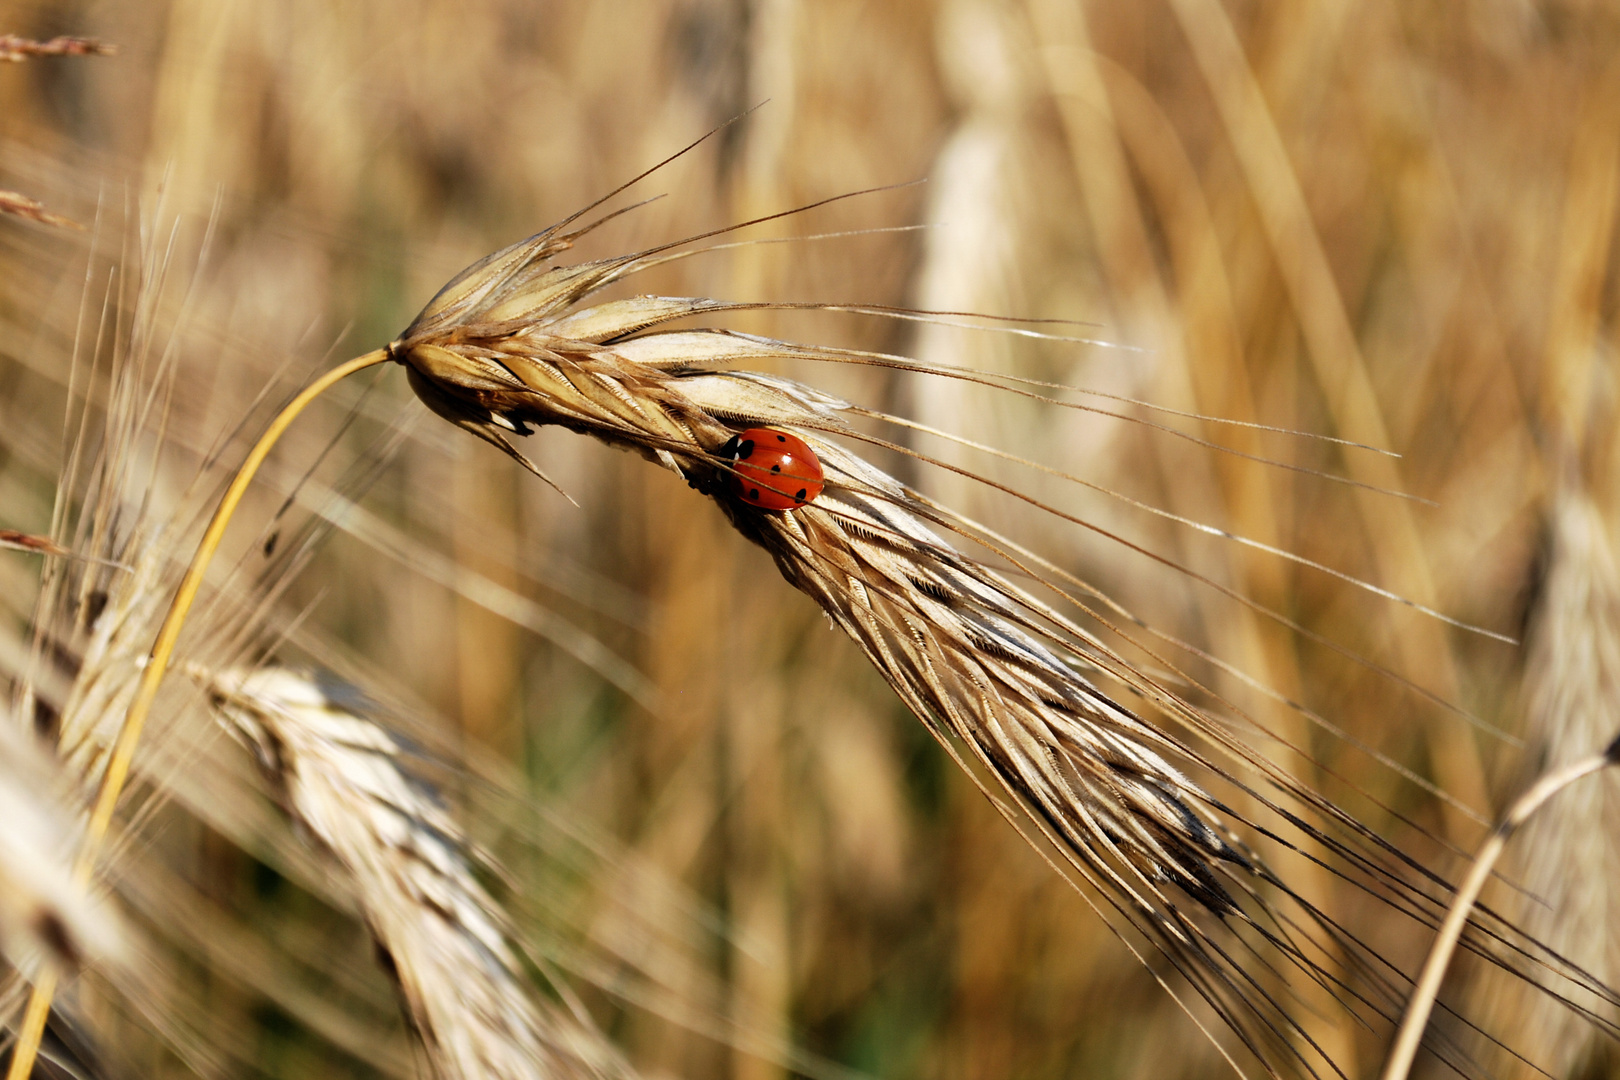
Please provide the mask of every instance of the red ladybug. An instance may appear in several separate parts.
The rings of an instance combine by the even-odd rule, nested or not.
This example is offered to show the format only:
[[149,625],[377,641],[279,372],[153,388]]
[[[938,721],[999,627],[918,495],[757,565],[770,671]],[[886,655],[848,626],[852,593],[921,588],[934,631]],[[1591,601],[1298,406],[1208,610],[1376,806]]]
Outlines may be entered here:
[[814,452],[804,441],[789,433],[770,428],[750,428],[736,435],[721,448],[720,454],[733,462],[730,484],[735,495],[746,503],[766,510],[779,511],[793,509],[813,501],[824,489],[824,473]]

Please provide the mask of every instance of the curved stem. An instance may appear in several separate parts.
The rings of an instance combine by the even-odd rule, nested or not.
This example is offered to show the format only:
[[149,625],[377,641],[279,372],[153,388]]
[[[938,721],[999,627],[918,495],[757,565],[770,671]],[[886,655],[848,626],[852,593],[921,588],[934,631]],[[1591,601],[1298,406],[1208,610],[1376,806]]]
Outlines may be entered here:
[[1459,887],[1419,975],[1380,1080],[1406,1080],[1414,1060],[1444,976],[1478,896],[1511,835],[1549,798],[1575,781],[1612,764],[1620,763],[1620,739],[1616,739],[1605,752],[1544,775],[1512,805],[1478,852],[1466,878]]
[[[87,885],[131,766],[135,750],[186,619],[229,522],[254,476],[290,424],[316,397],[347,376],[389,359],[387,349],[379,349],[348,361],[326,372],[300,392],[274,419],[247,456],[215,510],[161,626],[106,769],[73,870],[76,883]],[[59,975],[48,965],[35,981],[13,1053],[6,1080],[26,1080],[32,1072]]]

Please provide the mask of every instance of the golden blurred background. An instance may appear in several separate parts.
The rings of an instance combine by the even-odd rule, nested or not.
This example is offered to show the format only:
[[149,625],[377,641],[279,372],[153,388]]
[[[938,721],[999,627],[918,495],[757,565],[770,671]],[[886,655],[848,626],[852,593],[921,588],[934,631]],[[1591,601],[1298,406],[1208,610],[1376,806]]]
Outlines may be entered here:
[[[1055,330],[1093,345],[830,313],[747,313],[727,326],[1071,383],[1188,412],[1333,435],[1402,456],[1124,408],[1131,415],[1364,486],[1211,451],[1142,426],[954,382],[864,368],[792,371],[827,390],[1047,463],[1138,499],[1290,551],[1526,643],[1507,646],[1321,574],[1142,514],[1121,501],[918,435],[913,445],[1027,491],[1281,613],[1303,633],[1117,544],[955,476],[890,461],[903,477],[1077,571],[1160,628],[1243,670],[1253,683],[1189,657],[1189,667],[1310,758],[1277,757],[1396,841],[1416,841],[1413,822],[1472,850],[1494,811],[1545,763],[1587,753],[1620,728],[1616,514],[1614,215],[1620,188],[1620,8],[1599,2],[1256,0],[615,0],[0,1],[0,34],[87,34],[118,45],[117,55],[0,64],[0,183],[91,227],[82,234],[0,219],[0,527],[49,528],[73,331],[107,286],[84,268],[172,250],[162,316],[182,365],[169,432],[186,467],[244,416],[322,366],[387,342],[456,270],[592,201],[720,123],[761,106],[627,195],[663,197],[584,240],[581,259],[631,250],[866,188],[904,185],[767,223],[723,240],[852,235],[728,248],[663,267],[628,291],[911,307],[1088,322]],[[334,485],[404,415],[404,442],[279,603],[304,629],[289,657],[367,672],[462,743],[514,768],[531,796],[473,825],[529,891],[524,918],[589,952],[618,933],[621,905],[687,943],[652,1006],[606,975],[576,980],[594,1016],[648,1077],[1155,1078],[1227,1075],[1227,1065],[1070,887],[1005,824],[846,641],[701,499],[660,470],[562,431],[539,432],[525,447],[578,507],[474,440],[421,423],[403,381],[386,372],[304,419],[240,530],[244,552],[303,472]],[[193,956],[176,967],[211,1055],[186,1055],[109,1006],[110,1060],[139,1075],[375,1076],[389,1071],[252,982]],[[1530,925],[1598,976],[1620,982],[1620,788],[1610,779],[1559,810],[1520,849]],[[182,878],[240,926],[287,927],[280,948],[366,967],[358,929],[195,821],[154,839]],[[1620,1061],[1587,1033],[1471,971],[1453,987],[1490,1029],[1524,1036],[1557,1076],[1620,1076]],[[1424,947],[1304,861],[1277,854],[1298,890],[1355,922],[1409,967]],[[24,634],[38,566],[0,552],[7,635]],[[1373,1072],[1384,1039],[1322,1023],[1348,1076]],[[577,864],[534,839],[525,816],[594,838]],[[376,1003],[382,976],[362,970],[333,1000]],[[1357,746],[1371,747],[1456,798],[1442,803]],[[1344,729],[1336,738],[1285,699]],[[1437,872],[1458,862],[1429,844]]]

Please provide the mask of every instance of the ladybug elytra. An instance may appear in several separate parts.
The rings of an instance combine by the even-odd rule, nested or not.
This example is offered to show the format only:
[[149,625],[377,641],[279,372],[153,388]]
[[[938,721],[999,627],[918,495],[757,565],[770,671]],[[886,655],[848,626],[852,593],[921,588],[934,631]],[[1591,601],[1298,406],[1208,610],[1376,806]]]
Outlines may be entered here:
[[762,427],[748,429],[732,437],[721,449],[720,454],[732,462],[731,489],[738,498],[752,506],[771,511],[790,510],[813,501],[824,489],[824,474],[816,454],[803,440],[787,432]]

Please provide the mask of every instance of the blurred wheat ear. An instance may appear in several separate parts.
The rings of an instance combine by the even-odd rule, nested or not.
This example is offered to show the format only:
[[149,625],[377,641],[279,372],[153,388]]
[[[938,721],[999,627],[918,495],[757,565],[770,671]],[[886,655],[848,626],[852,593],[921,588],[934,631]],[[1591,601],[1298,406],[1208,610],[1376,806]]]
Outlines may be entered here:
[[[72,856],[81,832],[74,808],[78,800],[65,768],[0,705],[0,871],[0,951],[12,970],[0,970],[0,1016],[8,1022],[23,1000],[23,978],[37,981],[42,971],[51,970],[74,974],[86,966],[111,975],[122,974],[133,954],[123,921],[95,886],[72,873]],[[95,1076],[93,1048],[72,1017],[57,1015],[51,1028],[57,1045],[47,1048],[47,1058],[73,1075]],[[0,1042],[0,1062],[4,1062],[9,1047]]]
[[[1576,485],[1566,485],[1556,496],[1550,512],[1547,569],[1534,619],[1524,692],[1527,730],[1538,766],[1549,769],[1570,765],[1620,732],[1620,572],[1609,523],[1593,498]],[[1580,957],[1596,977],[1612,984],[1620,975],[1620,780],[1611,774],[1588,782],[1554,803],[1526,826],[1516,844],[1515,877],[1526,891],[1509,901],[1526,929],[1567,956]],[[1488,997],[1486,1012],[1496,1023],[1521,1025],[1549,1055],[1548,1068],[1555,1076],[1572,1076],[1601,1059],[1605,1050],[1579,1018],[1522,985],[1488,985],[1479,996]],[[1581,1007],[1614,1017],[1613,1003],[1580,994]]]
[[108,907],[70,873],[69,853],[76,830],[68,808],[70,787],[63,768],[19,728],[6,709],[0,708],[0,835],[0,947],[17,970],[34,973],[43,957],[65,970],[73,970],[86,960],[99,964],[110,964],[126,955],[121,932]]
[[248,672],[230,671],[200,675],[223,716],[255,754],[295,821],[343,870],[436,1076],[452,1080],[608,1080],[635,1076],[583,1014],[534,1000],[508,940],[507,918],[474,875],[464,833],[436,793],[405,770],[401,747],[386,730],[346,708],[337,694],[310,677],[280,668]]

